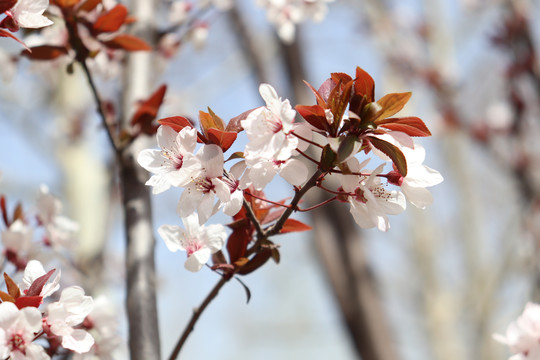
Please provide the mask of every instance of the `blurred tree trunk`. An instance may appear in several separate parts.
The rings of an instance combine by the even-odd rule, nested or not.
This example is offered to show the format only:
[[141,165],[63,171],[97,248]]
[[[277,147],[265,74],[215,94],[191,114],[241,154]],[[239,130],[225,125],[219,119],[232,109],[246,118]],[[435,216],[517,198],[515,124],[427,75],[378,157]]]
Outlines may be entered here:
[[[126,299],[129,327],[129,340],[130,358],[136,360],[160,359],[160,346],[156,298],[156,281],[154,257],[155,243],[153,232],[150,195],[149,188],[144,185],[149,174],[136,163],[136,158],[141,149],[145,147],[146,139],[140,137],[120,154],[120,175],[123,199],[126,239],[126,270],[127,292]],[[129,121],[137,101],[147,97],[152,90],[153,82],[152,52],[136,52],[129,54],[124,80],[123,119],[122,128],[129,128]],[[155,2],[150,0],[132,0],[130,9],[133,16],[137,19],[132,28],[132,33],[145,40],[150,44],[154,44],[155,22]]]

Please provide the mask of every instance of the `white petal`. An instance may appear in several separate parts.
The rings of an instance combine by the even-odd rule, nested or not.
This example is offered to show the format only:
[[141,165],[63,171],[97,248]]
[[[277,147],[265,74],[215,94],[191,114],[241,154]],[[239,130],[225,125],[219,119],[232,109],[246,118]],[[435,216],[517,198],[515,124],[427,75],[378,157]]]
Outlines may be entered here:
[[186,187],[181,196],[179,202],[177,206],[177,213],[180,217],[184,218],[195,212],[203,196],[203,193],[199,192],[193,184],[193,186],[189,185],[191,186]]
[[210,249],[211,253],[214,253],[221,250],[225,243],[226,237],[227,237],[225,229],[222,224],[213,224],[205,227],[206,239],[206,246]]
[[211,250],[207,248],[203,248],[193,253],[191,256],[189,256],[184,265],[186,269],[192,272],[198,272],[208,261],[211,255]]
[[74,329],[70,336],[63,336],[62,341],[62,345],[63,347],[74,351],[78,353],[84,353],[89,351],[94,344],[94,339],[87,331],[80,329]]
[[259,86],[259,92],[261,96],[265,101],[267,105],[267,106],[271,106],[280,100],[279,99],[279,98],[276,91],[275,90],[271,85],[264,83]]
[[199,218],[199,222],[201,225],[207,222],[210,217],[214,214],[214,196],[212,193],[208,193],[203,195],[201,200],[198,205],[197,210]]
[[205,145],[198,151],[197,156],[201,161],[205,170],[206,176],[212,178],[222,176],[223,172],[224,158],[222,149],[217,145],[212,144],[210,145]]
[[230,200],[223,204],[223,211],[226,215],[230,216],[234,216],[235,215],[241,210],[243,203],[243,192],[239,190],[237,190],[230,194]]
[[417,207],[423,209],[434,201],[430,191],[422,187],[413,187],[404,182],[401,187],[404,193],[407,198],[407,200]]
[[182,231],[180,227],[172,225],[163,225],[158,228],[158,232],[161,237],[164,241],[166,246],[171,252],[175,252],[179,250],[185,250],[181,243],[180,239],[182,234]]
[[279,174],[289,183],[296,186],[302,185],[307,179],[308,175],[308,169],[306,165],[301,161],[295,159],[291,159],[281,166]]
[[156,136],[158,145],[160,148],[165,149],[172,150],[176,148],[176,140],[178,133],[172,128],[170,126],[162,125],[158,129]]

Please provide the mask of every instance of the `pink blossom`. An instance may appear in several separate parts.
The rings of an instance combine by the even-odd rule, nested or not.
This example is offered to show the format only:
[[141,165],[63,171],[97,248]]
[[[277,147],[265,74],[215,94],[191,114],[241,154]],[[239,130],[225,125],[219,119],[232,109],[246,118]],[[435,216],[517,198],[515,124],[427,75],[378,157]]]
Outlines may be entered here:
[[540,359],[540,305],[533,303],[527,303],[521,316],[516,321],[511,323],[507,328],[505,336],[497,334],[494,334],[494,339],[509,346],[510,350],[514,355],[509,358],[509,360],[533,360]]

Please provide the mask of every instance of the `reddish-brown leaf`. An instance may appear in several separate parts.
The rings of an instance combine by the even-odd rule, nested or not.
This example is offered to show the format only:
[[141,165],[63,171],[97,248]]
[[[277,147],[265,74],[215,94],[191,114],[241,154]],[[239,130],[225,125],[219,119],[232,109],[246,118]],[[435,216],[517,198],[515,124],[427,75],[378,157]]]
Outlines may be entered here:
[[411,136],[424,137],[433,135],[431,133],[425,124],[420,118],[416,117],[403,117],[401,118],[390,118],[378,120],[375,123],[379,126],[383,127],[390,130],[403,132]]
[[381,151],[385,154],[390,157],[393,163],[402,176],[405,177],[407,174],[407,165],[405,157],[399,148],[392,144],[388,142],[372,136],[369,136],[368,138],[372,145],[376,148]]
[[180,132],[184,127],[193,127],[193,125],[187,118],[179,116],[172,116],[174,117],[169,117],[158,120],[158,124],[169,126],[175,130],[176,132]]
[[367,103],[374,101],[374,94],[375,84],[373,78],[365,71],[359,67],[357,67],[356,72],[356,77],[354,85],[354,91],[355,95],[358,95],[364,97],[365,95]]
[[8,274],[4,272],[4,277],[6,285],[9,295],[16,299],[21,295],[20,290],[17,284],[10,278]]
[[225,129],[227,131],[233,131],[238,133],[244,130],[241,125],[241,121],[246,119],[250,113],[259,108],[254,108],[249,110],[248,110],[237,116],[232,118],[227,125]]
[[150,45],[143,40],[137,37],[130,35],[124,34],[116,35],[113,39],[106,41],[102,43],[107,47],[111,49],[120,49],[128,51],[150,51],[151,49]]
[[199,117],[200,125],[204,134],[208,134],[208,129],[214,129],[223,130],[225,129],[225,125],[222,119],[218,116],[208,107],[209,113],[204,112],[199,110]]
[[306,81],[303,82],[311,89],[314,94],[316,98],[317,102],[318,105],[321,106],[326,109],[327,108],[327,104],[326,101],[318,91],[310,84]]
[[226,246],[229,257],[230,263],[233,264],[240,258],[244,257],[247,247],[251,240],[252,239],[250,225],[246,223],[246,225],[242,227],[236,228],[229,237]]
[[54,269],[43,275],[35,280],[34,281],[30,286],[26,294],[26,296],[30,297],[35,296],[39,296],[44,286],[49,279],[55,271],[55,269]]
[[17,2],[17,0],[0,0],[0,13],[4,13],[6,11],[10,10]]
[[14,210],[12,220],[13,222],[19,219],[22,220],[24,220],[24,215],[22,207],[22,203],[18,202]]
[[6,200],[4,195],[3,194],[0,198],[0,208],[2,212],[2,217],[6,227],[8,227],[10,226],[10,222],[8,216],[6,205]]
[[257,253],[254,257],[243,266],[239,270],[237,273],[241,275],[246,275],[254,271],[266,263],[272,256],[272,250],[268,248],[264,248]]
[[[319,88],[317,92],[321,97],[325,104],[327,104],[331,94],[337,84],[338,83],[334,82],[332,78],[328,78]],[[318,104],[326,108],[329,106],[324,106],[320,104]]]
[[329,127],[328,121],[327,121],[325,113],[324,108],[319,105],[308,106],[302,105],[297,105],[295,108],[306,121],[316,128],[323,131],[327,131]]
[[10,302],[15,303],[15,299],[10,295],[7,293],[3,291],[0,291],[0,300],[3,302]]
[[52,60],[64,55],[68,53],[67,49],[65,47],[61,46],[41,45],[43,46],[38,46],[22,51],[21,55],[25,56],[33,60]]
[[333,89],[328,100],[328,103],[332,112],[334,116],[335,121],[332,125],[332,135],[337,135],[338,128],[341,124],[340,120],[345,112],[350,101],[350,97],[352,89],[353,81],[351,80],[346,83],[342,83],[340,78],[339,82]]
[[110,10],[100,15],[95,22],[93,26],[93,30],[98,33],[109,32],[114,32],[118,30],[124,23],[127,16],[128,12],[127,8],[122,4],[118,4]]
[[162,85],[147,99],[141,102],[136,112],[133,116],[131,121],[131,125],[135,125],[138,124],[141,128],[141,132],[150,135],[154,134],[157,128],[153,122],[156,117],[165,95],[167,89],[167,85]]
[[209,143],[218,145],[222,148],[223,152],[227,151],[233,144],[237,137],[237,132],[229,132],[213,128],[207,129],[207,138]]
[[312,229],[311,227],[297,220],[289,218],[285,222],[281,230],[280,229],[280,233],[285,233],[294,232],[307,231]]
[[395,93],[387,94],[377,101],[377,104],[381,106],[382,109],[378,112],[376,116],[373,120],[375,121],[378,119],[384,119],[394,115],[400,111],[408,101],[413,93],[407,92],[405,93]]
[[102,0],[87,0],[79,6],[77,10],[78,11],[84,11],[89,12],[93,10],[101,3],[102,3]]
[[54,0],[55,4],[63,8],[68,8],[73,6],[79,3],[80,0]]
[[22,296],[15,300],[15,305],[20,309],[27,307],[34,307],[38,308],[41,305],[43,297],[39,296]]

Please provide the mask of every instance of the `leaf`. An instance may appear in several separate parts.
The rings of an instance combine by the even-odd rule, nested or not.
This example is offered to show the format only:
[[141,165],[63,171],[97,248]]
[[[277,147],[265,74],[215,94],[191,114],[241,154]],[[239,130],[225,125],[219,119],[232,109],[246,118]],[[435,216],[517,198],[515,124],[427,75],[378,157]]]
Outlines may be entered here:
[[235,153],[231,154],[227,160],[224,161],[227,162],[231,160],[238,159],[243,159],[244,157],[244,153],[242,152],[233,152]]
[[308,106],[302,105],[297,105],[295,108],[306,121],[313,126],[318,129],[326,132],[329,128],[329,126],[323,106],[317,105]]
[[246,293],[246,304],[248,304],[251,298],[251,292],[245,283],[241,281],[238,277],[235,276],[235,279],[241,284],[244,289]]
[[433,135],[431,133],[425,124],[420,118],[416,117],[403,117],[401,118],[390,118],[378,120],[375,123],[379,126],[383,127],[390,130],[403,132],[411,136],[424,137]]
[[325,106],[318,104],[326,108],[328,108],[328,101],[332,92],[337,84],[332,78],[328,78],[319,88],[317,93],[320,95],[325,105]]
[[202,127],[203,134],[208,135],[208,130],[213,128],[215,129],[222,130],[226,129],[223,120],[216,115],[209,107],[209,114],[203,111],[199,111],[199,118],[201,129]]
[[15,299],[9,294],[3,291],[0,291],[0,300],[2,300],[2,302],[10,302],[15,303]]
[[22,220],[24,220],[24,216],[22,207],[22,203],[18,202],[14,210],[12,220],[13,222],[19,219]]
[[172,116],[174,117],[169,117],[158,120],[158,123],[162,125],[169,126],[175,130],[176,132],[180,132],[184,127],[193,127],[193,125],[187,118],[179,116]]
[[322,96],[312,85],[305,81],[304,82],[312,91],[315,94],[318,105],[324,107],[322,108],[327,108],[327,104],[325,99]]
[[98,17],[93,25],[93,30],[98,33],[109,32],[114,32],[118,30],[123,25],[128,13],[127,9],[123,4],[118,4],[110,10],[102,14]]
[[77,10],[78,12],[83,11],[89,12],[93,10],[101,3],[102,3],[102,0],[87,0],[79,6]]
[[247,247],[252,238],[249,223],[247,223],[242,227],[236,228],[231,234],[228,239],[226,245],[227,251],[229,255],[229,259],[231,264],[236,262],[240,258],[244,257]]
[[341,124],[341,120],[350,101],[350,97],[352,89],[353,81],[351,80],[344,84],[342,83],[341,78],[339,82],[334,88],[328,100],[328,103],[332,112],[334,116],[334,122],[331,127],[333,128],[332,134],[336,136],[338,128]]
[[25,56],[33,60],[52,60],[64,55],[66,55],[69,53],[65,47],[61,46],[41,45],[43,46],[38,46],[27,49],[22,51],[21,55]]
[[279,233],[281,234],[285,233],[296,232],[307,231],[312,229],[312,227],[297,220],[289,218],[285,222],[282,228]]
[[331,170],[334,166],[334,163],[336,159],[336,155],[330,147],[331,146],[327,145],[323,148],[319,167],[322,171],[327,171]]
[[137,37],[130,35],[125,34],[121,34],[116,36],[110,40],[102,42],[105,46],[111,49],[120,49],[128,51],[148,51],[152,50],[149,44],[143,40]]
[[17,0],[0,0],[0,13],[3,13],[11,9],[17,2]]
[[27,307],[33,307],[37,308],[41,305],[43,298],[40,296],[22,296],[15,300],[15,305],[20,309]]
[[350,135],[348,136],[347,136],[340,142],[337,153],[337,160],[340,164],[342,162],[349,157],[354,149],[355,143],[359,141],[357,136],[355,135]]
[[237,273],[241,275],[246,275],[254,271],[263,265],[271,258],[272,254],[271,249],[267,248],[263,248],[248,262],[243,266],[239,269]]
[[260,107],[258,107],[246,111],[239,115],[230,119],[225,129],[227,131],[233,131],[238,133],[244,130],[242,126],[241,125],[241,121],[247,119],[250,113],[259,108]]
[[68,8],[73,6],[77,4],[81,0],[55,0],[55,3],[59,6],[63,8]]
[[10,278],[8,274],[4,272],[4,277],[6,285],[9,295],[16,299],[20,297],[21,293],[19,288],[17,284]]
[[157,126],[152,123],[156,117],[160,107],[162,105],[165,94],[167,89],[167,85],[162,85],[147,99],[141,102],[136,112],[133,116],[131,121],[131,125],[136,125],[138,124],[141,128],[141,132],[142,132],[148,135],[153,135],[157,130]]
[[227,151],[232,145],[236,139],[238,133],[234,132],[229,132],[220,130],[218,129],[212,128],[208,129],[207,138],[210,143],[218,145],[222,148],[223,152]]
[[375,86],[374,81],[369,74],[359,67],[357,67],[356,72],[356,78],[354,81],[353,93],[352,95],[349,109],[356,114],[360,115],[364,106],[369,103],[374,101],[374,90]]
[[405,157],[399,148],[392,144],[386,141],[380,139],[376,137],[369,136],[368,138],[372,145],[376,148],[384,153],[390,157],[397,169],[404,178],[407,174],[407,165]]
[[55,269],[54,269],[52,270],[51,270],[47,273],[36,279],[31,285],[26,294],[26,296],[38,296],[41,292],[44,286],[49,279],[55,271]]
[[6,227],[8,227],[10,226],[10,222],[9,222],[7,210],[6,205],[6,200],[4,195],[3,194],[0,198],[0,208],[2,212],[2,217]]
[[405,93],[395,93],[387,94],[377,101],[377,104],[381,106],[382,109],[379,111],[373,121],[375,121],[378,119],[384,119],[394,115],[401,110],[411,97],[412,93],[410,91]]

